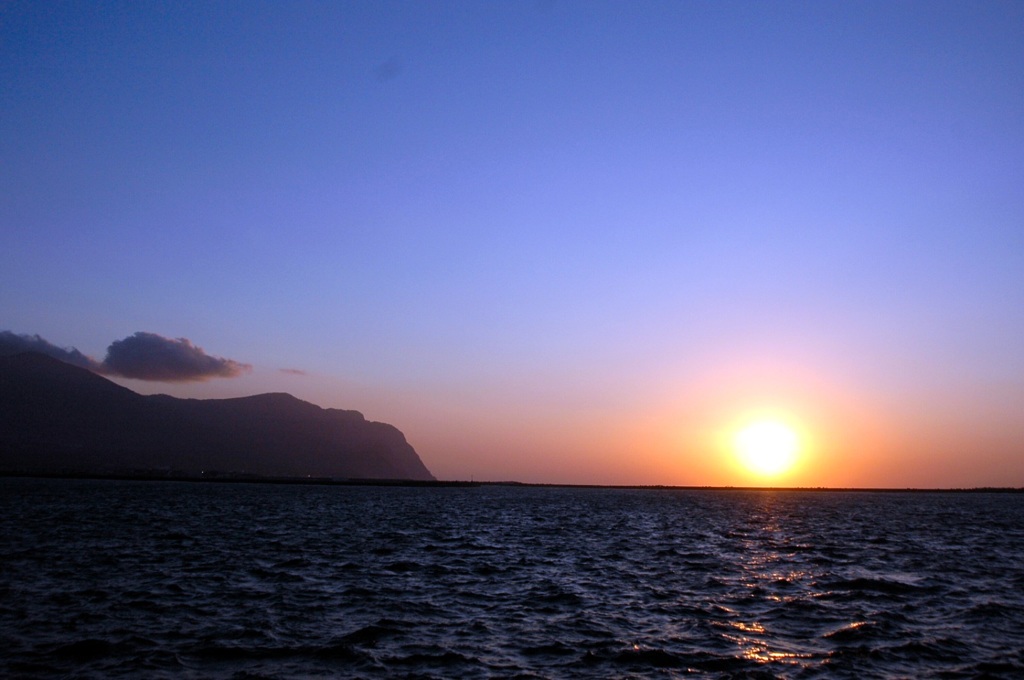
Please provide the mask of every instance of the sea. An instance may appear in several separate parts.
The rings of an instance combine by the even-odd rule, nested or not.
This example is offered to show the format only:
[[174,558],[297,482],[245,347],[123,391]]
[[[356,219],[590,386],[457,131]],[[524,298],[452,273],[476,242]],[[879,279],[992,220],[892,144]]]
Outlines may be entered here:
[[508,486],[428,487],[304,485],[0,478],[0,678],[1024,678],[1024,494],[588,488]]

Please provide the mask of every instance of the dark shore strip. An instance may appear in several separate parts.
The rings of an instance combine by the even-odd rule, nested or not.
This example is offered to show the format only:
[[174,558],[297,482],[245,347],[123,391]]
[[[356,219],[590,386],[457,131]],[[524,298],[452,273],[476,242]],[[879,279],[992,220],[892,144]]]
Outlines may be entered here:
[[97,472],[62,471],[7,471],[0,471],[0,478],[76,479],[89,480],[142,481],[166,481],[200,483],[243,483],[297,485],[355,486],[408,487],[482,487],[486,486],[538,488],[666,490],[664,491],[704,491],[842,493],[1001,493],[1024,494],[1024,488],[1006,487],[934,488],[854,487],[789,487],[662,485],[616,485],[518,482],[514,481],[428,480],[303,477],[281,477],[252,475],[241,473],[203,473],[143,471]]
[[191,473],[175,472],[165,473],[158,471],[102,472],[46,471],[0,471],[0,478],[73,479],[86,480],[141,481],[164,481],[198,483],[243,483],[297,485],[373,486],[436,487],[462,487],[481,486],[480,482],[464,481],[388,479],[361,479],[314,477],[282,477],[228,473]]

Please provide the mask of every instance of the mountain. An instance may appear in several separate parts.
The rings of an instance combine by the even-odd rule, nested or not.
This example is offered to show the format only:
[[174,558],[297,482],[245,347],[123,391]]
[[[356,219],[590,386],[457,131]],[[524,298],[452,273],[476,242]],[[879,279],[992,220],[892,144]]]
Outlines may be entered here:
[[19,472],[116,473],[130,471],[243,474],[267,476],[361,479],[428,480],[434,479],[400,431],[389,424],[368,421],[357,411],[325,409],[280,392],[233,399],[180,399],[164,395],[142,396],[89,371],[34,352],[0,356],[0,471]]

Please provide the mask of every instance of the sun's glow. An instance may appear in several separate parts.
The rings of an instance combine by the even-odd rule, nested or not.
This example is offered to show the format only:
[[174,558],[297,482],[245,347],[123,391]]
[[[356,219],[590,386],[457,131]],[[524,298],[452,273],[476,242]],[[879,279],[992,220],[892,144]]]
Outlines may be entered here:
[[781,421],[773,419],[762,419],[748,423],[735,432],[733,446],[741,464],[747,471],[763,477],[775,477],[787,472],[793,467],[796,462],[800,447],[800,438],[793,428]]

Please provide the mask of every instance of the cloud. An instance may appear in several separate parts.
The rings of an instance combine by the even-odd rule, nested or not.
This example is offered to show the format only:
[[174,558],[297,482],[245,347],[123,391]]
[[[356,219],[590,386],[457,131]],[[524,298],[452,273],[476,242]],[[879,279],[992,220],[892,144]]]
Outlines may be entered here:
[[10,355],[25,352],[38,352],[67,363],[91,370],[95,372],[104,372],[101,364],[74,348],[64,348],[54,345],[38,335],[30,335],[16,334],[10,331],[0,331],[0,355]]
[[290,368],[280,368],[279,371],[290,375],[302,376],[306,376],[309,374],[305,371],[300,369]]
[[207,355],[202,348],[194,345],[186,338],[170,339],[153,333],[141,332],[110,344],[104,362],[99,362],[74,348],[63,348],[52,344],[38,335],[22,335],[0,330],[0,356],[29,351],[39,352],[68,363],[102,374],[149,381],[174,382],[194,382],[220,377],[235,377],[252,369],[251,365],[224,358]]
[[252,366],[229,359],[207,355],[200,347],[194,345],[186,338],[171,339],[152,333],[138,332],[133,335],[110,344],[103,366],[107,372],[124,377],[150,381],[179,382],[201,381],[216,377],[235,377],[250,370]]

